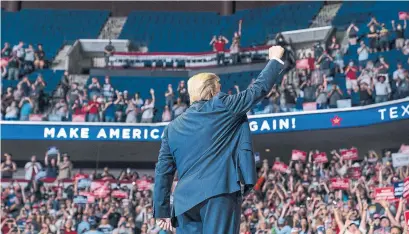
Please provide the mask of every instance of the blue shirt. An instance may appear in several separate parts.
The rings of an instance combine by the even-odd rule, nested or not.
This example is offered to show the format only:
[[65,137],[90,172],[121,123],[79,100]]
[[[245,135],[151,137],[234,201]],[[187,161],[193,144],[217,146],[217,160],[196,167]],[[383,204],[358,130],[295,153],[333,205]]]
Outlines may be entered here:
[[104,234],[104,233],[97,230],[91,230],[84,233],[85,234]]
[[27,116],[31,114],[32,112],[33,107],[32,106],[29,102],[27,102],[22,105],[21,110],[20,112],[21,116]]
[[112,105],[109,105],[105,111],[105,116],[112,117],[116,116],[115,115],[115,104],[110,104]]
[[90,224],[88,222],[84,221],[83,221],[79,223],[77,229],[77,233],[80,234],[81,234],[89,230],[90,228]]
[[285,226],[281,229],[280,230],[277,226],[276,228],[275,226],[276,234],[291,234],[291,227],[287,225],[288,226]]

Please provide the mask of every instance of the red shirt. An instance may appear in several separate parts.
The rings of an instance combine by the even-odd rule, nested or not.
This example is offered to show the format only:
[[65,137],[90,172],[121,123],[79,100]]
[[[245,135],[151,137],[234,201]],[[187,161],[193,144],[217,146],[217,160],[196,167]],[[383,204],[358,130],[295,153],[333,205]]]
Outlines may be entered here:
[[314,58],[307,58],[308,62],[309,69],[311,70],[311,71],[315,69],[315,63]]
[[346,74],[346,76],[348,79],[355,80],[357,79],[356,70],[357,72],[357,67],[353,66],[354,67],[350,67],[350,68]]
[[219,40],[215,42],[214,45],[215,48],[217,52],[223,52],[224,50],[225,44],[226,44],[225,40]]
[[91,114],[98,114],[98,109],[100,104],[98,102],[90,101],[88,104],[89,108],[90,107],[88,111],[90,115]]

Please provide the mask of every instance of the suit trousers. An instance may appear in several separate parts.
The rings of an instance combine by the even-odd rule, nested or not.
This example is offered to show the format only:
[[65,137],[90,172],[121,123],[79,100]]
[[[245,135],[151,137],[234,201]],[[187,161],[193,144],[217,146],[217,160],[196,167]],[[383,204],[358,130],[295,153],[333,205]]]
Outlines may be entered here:
[[239,234],[240,226],[241,208],[242,200],[240,191],[235,193],[223,194],[212,197],[200,203],[177,217],[178,226],[176,229],[176,234]]

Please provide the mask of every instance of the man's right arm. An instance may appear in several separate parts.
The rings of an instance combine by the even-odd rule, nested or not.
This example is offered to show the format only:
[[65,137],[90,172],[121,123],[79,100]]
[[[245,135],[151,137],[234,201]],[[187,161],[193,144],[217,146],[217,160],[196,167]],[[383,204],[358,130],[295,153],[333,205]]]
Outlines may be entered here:
[[281,79],[284,74],[284,62],[280,60],[285,50],[279,46],[274,46],[269,49],[269,58],[270,60],[265,68],[261,72],[252,86],[241,92],[237,94],[233,95],[228,95],[221,97],[223,104],[232,112],[236,114],[244,114],[250,110],[252,106],[258,103],[261,99],[265,97],[275,84]]

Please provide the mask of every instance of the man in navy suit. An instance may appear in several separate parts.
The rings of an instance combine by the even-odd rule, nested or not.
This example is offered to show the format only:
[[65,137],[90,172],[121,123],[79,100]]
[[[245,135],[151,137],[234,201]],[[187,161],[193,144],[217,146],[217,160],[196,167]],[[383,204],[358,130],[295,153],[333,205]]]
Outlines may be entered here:
[[[269,62],[251,87],[235,95],[230,95],[220,92],[221,86],[217,75],[210,73],[200,73],[190,78],[188,82],[188,92],[190,96],[191,105],[188,109],[165,128],[155,172],[155,183],[153,200],[154,206],[153,216],[157,219],[157,224],[163,229],[167,230],[176,225],[177,234],[239,234],[242,195],[250,191],[256,182],[256,171],[252,147],[251,135],[246,114],[252,107],[265,97],[275,84],[280,81],[284,72],[284,64],[281,60],[284,52],[283,48],[279,46],[274,46],[269,49]],[[178,183],[175,189],[172,209],[170,204],[171,186],[177,170]]]

